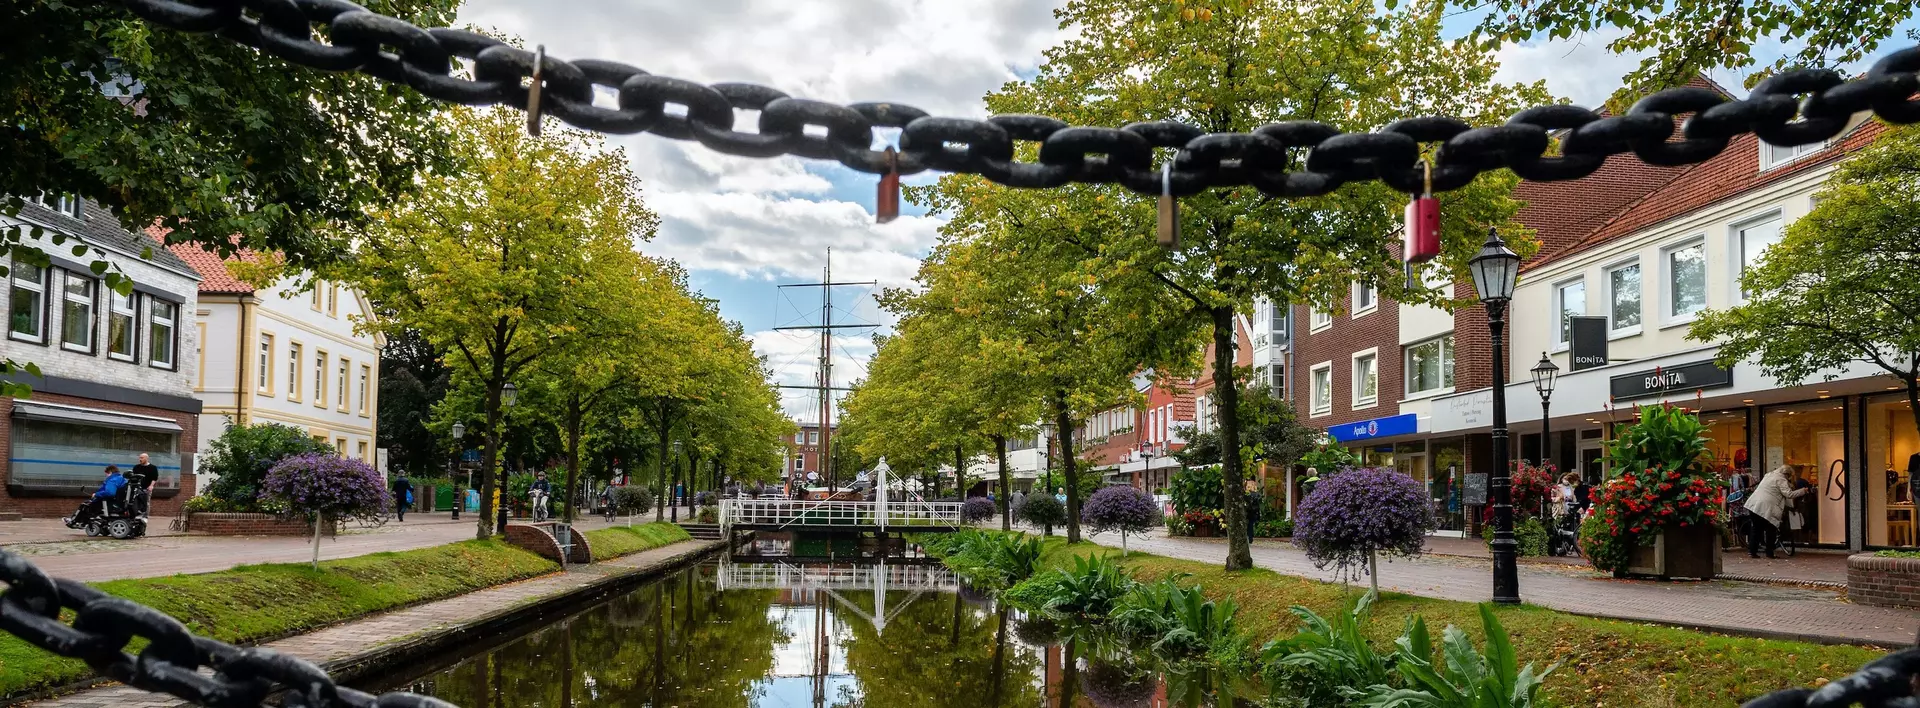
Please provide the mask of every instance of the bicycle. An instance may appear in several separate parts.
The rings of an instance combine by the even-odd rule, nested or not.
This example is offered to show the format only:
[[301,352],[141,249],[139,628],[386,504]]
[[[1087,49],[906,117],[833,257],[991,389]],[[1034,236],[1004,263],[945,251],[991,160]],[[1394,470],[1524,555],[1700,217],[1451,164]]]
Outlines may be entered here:
[[541,522],[546,520],[550,515],[549,505],[547,501],[547,494],[539,490],[532,490],[530,493],[532,508],[532,514],[534,522]]

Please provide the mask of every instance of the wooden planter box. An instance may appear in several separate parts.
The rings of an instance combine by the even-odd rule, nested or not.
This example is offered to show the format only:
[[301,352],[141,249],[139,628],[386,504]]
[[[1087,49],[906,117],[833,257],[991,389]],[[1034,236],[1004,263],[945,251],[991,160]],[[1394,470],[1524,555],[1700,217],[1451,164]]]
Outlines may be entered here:
[[1848,599],[1856,604],[1920,608],[1920,559],[1879,557],[1871,554],[1858,554],[1848,557]]
[[1625,575],[1657,577],[1661,579],[1683,578],[1710,579],[1718,576],[1722,569],[1722,554],[1719,533],[1712,525],[1682,527],[1670,525],[1662,529],[1651,546],[1634,546]]

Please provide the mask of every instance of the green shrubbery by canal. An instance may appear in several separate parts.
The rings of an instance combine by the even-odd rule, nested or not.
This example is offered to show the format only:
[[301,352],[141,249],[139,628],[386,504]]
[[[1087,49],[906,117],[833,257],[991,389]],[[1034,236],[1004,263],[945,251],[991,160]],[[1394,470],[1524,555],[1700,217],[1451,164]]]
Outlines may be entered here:
[[[193,632],[231,643],[254,643],[296,634],[370,614],[448,597],[558,571],[559,565],[498,539],[468,541],[427,548],[324,561],[317,570],[305,563],[251,565],[213,573],[111,581],[93,584],[104,592],[153,607],[185,623]],[[76,682],[93,675],[84,663],[51,655],[12,635],[0,635],[0,696],[12,696]],[[598,560],[687,540],[686,531],[665,523],[604,529],[588,533]]]

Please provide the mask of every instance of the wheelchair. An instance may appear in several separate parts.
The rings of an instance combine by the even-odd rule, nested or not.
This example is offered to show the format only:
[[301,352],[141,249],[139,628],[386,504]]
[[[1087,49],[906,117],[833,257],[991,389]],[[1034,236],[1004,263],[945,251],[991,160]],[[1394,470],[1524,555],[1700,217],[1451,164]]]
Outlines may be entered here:
[[103,501],[101,512],[89,519],[81,520],[88,507],[94,503],[92,499],[84,500],[74,515],[67,519],[66,524],[69,528],[82,529],[89,536],[104,536],[119,539],[128,539],[146,536],[151,493],[150,488],[151,483],[138,476],[130,476],[127,482],[116,495]]

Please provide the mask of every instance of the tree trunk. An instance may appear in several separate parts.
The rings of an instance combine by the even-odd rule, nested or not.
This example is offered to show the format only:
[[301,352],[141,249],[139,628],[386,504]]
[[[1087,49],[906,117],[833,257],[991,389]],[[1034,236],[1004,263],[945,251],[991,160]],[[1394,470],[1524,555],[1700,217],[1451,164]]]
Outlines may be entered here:
[[323,519],[323,515],[316,513],[314,520],[312,546],[312,556],[311,561],[313,569],[318,570],[318,563],[320,552],[320,545]]
[[568,469],[563,502],[563,521],[569,525],[574,522],[574,506],[580,475],[580,448],[582,433],[581,429],[584,412],[580,410],[577,397],[571,407],[568,423]]
[[1078,477],[1077,465],[1073,448],[1073,430],[1071,426],[1071,419],[1066,400],[1066,391],[1057,388],[1054,394],[1055,423],[1059,437],[1067,503],[1067,539],[1069,544],[1079,543],[1081,539],[1080,528]]
[[485,406],[486,424],[483,459],[480,477],[480,500],[476,538],[483,540],[493,536],[496,513],[495,509],[496,469],[500,447],[501,389],[505,381],[505,374],[502,364],[495,363],[495,379],[488,383]]
[[[1001,435],[994,435],[993,439],[996,445],[999,491],[997,498],[1003,531],[1011,531],[1011,513],[1010,504],[1011,490],[1007,457],[1007,439]],[[1915,409],[1920,411],[1920,406]]]
[[1368,555],[1369,573],[1372,591],[1373,596],[1377,599],[1379,595],[1377,556],[1376,552],[1370,551]]
[[671,509],[670,520],[677,523],[678,519],[678,511],[680,504],[680,495],[679,491],[683,483],[683,474],[682,461],[677,454],[672,461],[672,474],[668,488],[669,498],[669,505]]
[[666,473],[664,465],[669,452],[671,429],[670,423],[667,419],[664,404],[660,408],[655,467],[656,505],[656,522],[663,521],[665,517],[664,511],[666,502]]
[[966,477],[964,464],[965,464],[963,448],[960,444],[955,444],[955,458],[956,496],[959,501],[964,502],[969,488]]
[[1247,520],[1240,440],[1237,381],[1234,374],[1236,342],[1234,327],[1235,312],[1230,305],[1211,308],[1214,347],[1213,374],[1216,401],[1219,405],[1220,439],[1225,530],[1229,546],[1225,567],[1228,571],[1252,568],[1246,524]]

